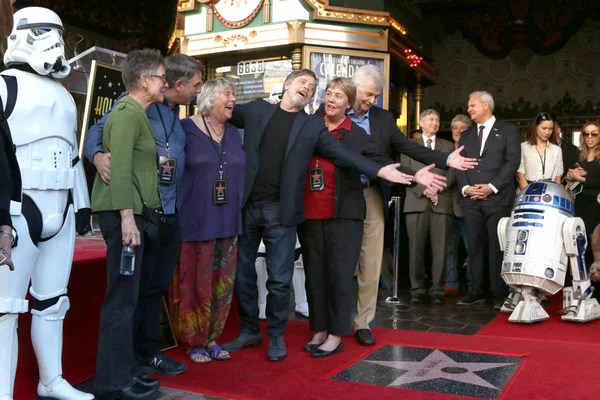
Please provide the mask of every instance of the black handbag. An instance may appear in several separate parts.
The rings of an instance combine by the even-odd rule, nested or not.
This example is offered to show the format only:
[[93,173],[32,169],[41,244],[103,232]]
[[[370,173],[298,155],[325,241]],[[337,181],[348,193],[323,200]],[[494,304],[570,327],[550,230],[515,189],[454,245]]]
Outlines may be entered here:
[[142,220],[143,226],[142,231],[146,234],[150,241],[155,241],[159,238],[160,228],[160,224],[165,221],[163,212],[159,209],[155,209],[148,206],[142,197],[141,192],[138,186],[134,180],[132,180],[133,184],[137,191],[140,197],[142,204]]

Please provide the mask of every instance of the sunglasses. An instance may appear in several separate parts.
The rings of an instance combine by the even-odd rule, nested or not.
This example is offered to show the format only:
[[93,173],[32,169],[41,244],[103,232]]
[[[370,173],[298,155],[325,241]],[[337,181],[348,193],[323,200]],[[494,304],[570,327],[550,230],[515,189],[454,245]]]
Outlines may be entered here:
[[584,132],[586,131],[582,132],[582,135],[585,137],[593,136],[597,136],[599,133],[598,131]]
[[552,116],[549,113],[543,112],[539,114],[541,115],[540,116],[541,120],[545,121],[549,120],[551,121],[553,120]]

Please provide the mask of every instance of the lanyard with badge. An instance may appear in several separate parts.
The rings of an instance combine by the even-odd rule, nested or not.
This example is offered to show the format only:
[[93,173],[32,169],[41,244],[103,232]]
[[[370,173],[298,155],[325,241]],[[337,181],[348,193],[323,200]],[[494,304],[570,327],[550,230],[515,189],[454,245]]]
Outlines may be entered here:
[[159,156],[159,183],[169,185],[175,182],[177,163],[177,158],[171,158],[169,154],[169,138],[171,133],[174,129],[177,118],[173,118],[173,123],[168,131],[161,113],[160,109],[158,105],[156,105],[156,109],[162,124],[164,130],[166,146],[166,156]]
[[[223,179],[224,167],[223,169],[224,161],[223,163],[224,155],[224,143],[221,143],[220,150],[215,143],[211,130],[212,127],[209,122],[208,123],[203,115],[202,119],[211,139],[210,141],[212,146],[217,153],[219,161],[219,179],[213,179],[213,203],[217,205],[222,204],[226,204],[228,199],[227,192],[227,180]],[[216,130],[215,133],[216,136]]]
[[[323,191],[325,188],[324,176],[322,167],[319,167],[319,159],[317,157],[315,167],[309,169],[309,187],[310,191]],[[344,137],[345,130],[341,129],[334,137],[339,140]]]
[[536,151],[540,159],[542,167],[542,175],[541,179],[544,179],[545,177],[545,170],[547,146],[544,151],[543,158],[539,153],[536,147]]

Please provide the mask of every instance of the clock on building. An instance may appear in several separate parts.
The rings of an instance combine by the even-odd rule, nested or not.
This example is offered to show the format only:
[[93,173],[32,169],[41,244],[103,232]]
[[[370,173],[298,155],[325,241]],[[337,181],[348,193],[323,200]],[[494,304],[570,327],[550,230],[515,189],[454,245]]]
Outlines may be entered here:
[[244,26],[250,22],[259,12],[263,2],[263,0],[221,0],[212,5],[216,17],[225,25],[229,27],[238,28]]

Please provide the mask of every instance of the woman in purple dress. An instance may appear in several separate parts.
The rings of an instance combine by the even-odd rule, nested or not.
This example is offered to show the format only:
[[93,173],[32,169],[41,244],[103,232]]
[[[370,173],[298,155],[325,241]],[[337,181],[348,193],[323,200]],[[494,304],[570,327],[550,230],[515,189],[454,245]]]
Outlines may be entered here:
[[182,245],[179,260],[169,292],[171,318],[177,340],[189,344],[188,356],[192,362],[206,363],[212,360],[227,360],[231,356],[215,342],[223,330],[229,310],[233,292],[237,258],[237,237],[242,231],[242,221],[241,206],[244,186],[245,164],[245,154],[242,149],[240,133],[237,128],[227,122],[232,116],[232,111],[236,101],[232,85],[225,79],[219,78],[205,83],[197,99],[198,114],[181,121],[186,134],[184,175],[178,193],[177,205],[180,215]]

